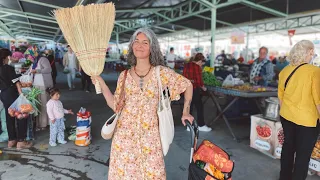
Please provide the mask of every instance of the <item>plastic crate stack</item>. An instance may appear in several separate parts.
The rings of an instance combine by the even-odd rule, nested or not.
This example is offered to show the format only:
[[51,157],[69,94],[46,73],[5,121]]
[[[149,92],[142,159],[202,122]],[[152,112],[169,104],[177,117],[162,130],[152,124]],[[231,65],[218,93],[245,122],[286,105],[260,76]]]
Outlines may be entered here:
[[84,108],[81,108],[77,114],[77,120],[76,137],[75,144],[78,146],[88,146],[91,142],[91,121],[92,123],[91,117],[91,113]]

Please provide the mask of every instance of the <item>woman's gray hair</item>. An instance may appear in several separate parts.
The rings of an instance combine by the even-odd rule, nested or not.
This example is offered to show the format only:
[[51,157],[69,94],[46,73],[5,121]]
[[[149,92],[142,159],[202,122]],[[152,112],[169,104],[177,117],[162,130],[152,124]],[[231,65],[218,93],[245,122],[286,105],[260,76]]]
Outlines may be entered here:
[[147,28],[141,28],[137,30],[136,30],[134,34],[132,36],[129,43],[129,47],[127,59],[128,63],[132,66],[134,66],[137,64],[137,60],[134,54],[133,49],[133,44],[135,41],[137,36],[141,33],[145,34],[147,37],[149,41],[150,47],[150,55],[149,59],[150,63],[152,66],[156,66],[160,65],[164,66],[165,64],[164,58],[161,52],[159,43],[157,38],[155,34],[151,29]]
[[289,59],[291,65],[297,66],[305,62],[306,57],[307,57],[310,50],[313,49],[314,49],[314,45],[311,41],[307,40],[302,40],[300,41],[294,45],[290,52],[288,59]]

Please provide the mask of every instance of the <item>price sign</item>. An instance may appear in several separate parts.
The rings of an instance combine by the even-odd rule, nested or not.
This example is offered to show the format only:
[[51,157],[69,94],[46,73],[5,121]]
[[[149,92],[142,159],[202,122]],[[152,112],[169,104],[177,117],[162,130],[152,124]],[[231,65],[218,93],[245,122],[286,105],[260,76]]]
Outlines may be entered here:
[[318,172],[320,172],[320,162],[313,159],[310,159],[309,166],[309,168]]

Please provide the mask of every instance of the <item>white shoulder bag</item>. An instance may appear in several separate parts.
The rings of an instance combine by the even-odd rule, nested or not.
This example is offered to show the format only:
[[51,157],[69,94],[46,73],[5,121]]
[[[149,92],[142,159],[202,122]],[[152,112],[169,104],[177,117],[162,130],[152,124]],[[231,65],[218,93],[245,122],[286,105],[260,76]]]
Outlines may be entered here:
[[[104,139],[108,140],[112,138],[117,124],[118,119],[121,113],[123,106],[124,108],[124,104],[125,96],[124,98],[125,83],[128,71],[129,70],[125,70],[124,79],[122,83],[122,85],[120,94],[119,99],[119,103],[118,103],[116,108],[116,112],[118,112],[118,113],[113,114],[106,122],[103,126],[101,130],[101,135],[103,138]],[[120,110],[119,113],[118,110],[119,110]]]
[[[168,89],[163,89],[161,81],[160,72],[160,66],[156,66],[156,73],[159,89],[159,100],[157,114],[158,114],[159,124],[160,137],[162,146],[163,154],[166,155],[173,140],[174,136],[174,124],[172,112],[171,107],[171,102],[169,98],[168,91]],[[165,93],[162,92],[166,91],[165,92]]]

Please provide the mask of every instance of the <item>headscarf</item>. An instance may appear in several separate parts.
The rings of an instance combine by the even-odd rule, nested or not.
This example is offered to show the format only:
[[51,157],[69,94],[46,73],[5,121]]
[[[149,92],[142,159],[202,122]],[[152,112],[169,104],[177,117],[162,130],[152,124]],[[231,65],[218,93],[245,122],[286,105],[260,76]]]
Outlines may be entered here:
[[30,62],[34,62],[36,59],[38,55],[38,50],[36,46],[30,46],[26,51],[24,54],[26,55],[26,59],[32,61]]
[[35,46],[30,46],[26,51],[24,54],[26,55],[26,60],[31,60],[29,61],[33,62],[32,69],[35,69],[37,65],[37,58],[39,54],[38,53],[38,48]]

